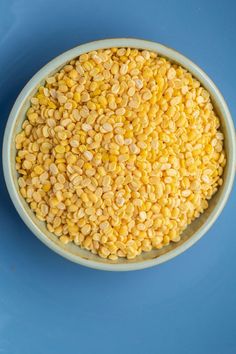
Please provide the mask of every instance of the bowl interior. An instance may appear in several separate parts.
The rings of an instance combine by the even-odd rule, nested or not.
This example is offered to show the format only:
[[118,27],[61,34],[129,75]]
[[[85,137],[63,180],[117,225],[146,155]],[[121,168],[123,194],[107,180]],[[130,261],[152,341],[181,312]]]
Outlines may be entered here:
[[[121,259],[114,261],[102,258],[73,244],[63,245],[56,236],[48,231],[44,222],[39,221],[24,199],[20,194],[17,180],[18,176],[15,167],[15,161],[16,151],[14,141],[14,137],[21,129],[22,123],[25,118],[25,114],[30,104],[30,100],[37,90],[40,85],[44,84],[46,77],[51,75],[57,71],[69,61],[73,58],[81,54],[96,48],[107,48],[113,46],[121,46],[123,44],[115,43],[111,44],[108,40],[107,44],[96,42],[93,43],[98,43],[95,47],[91,48],[84,46],[76,51],[76,48],[72,49],[66,57],[64,52],[65,60],[60,59],[60,64],[51,62],[47,70],[42,69],[37,75],[39,75],[37,85],[31,85],[27,93],[20,102],[17,117],[11,130],[10,165],[11,170],[10,172],[19,200],[25,214],[29,217],[33,224],[30,229],[42,238],[40,239],[56,251],[61,250],[61,254],[72,260],[80,262],[80,259],[91,261],[101,265],[107,264],[122,264],[126,265],[136,263],[142,268],[141,262],[156,259],[156,264],[162,262],[168,258],[172,258],[171,254],[175,254],[176,249],[179,249],[179,253],[192,244],[203,234],[211,216],[213,211],[223,197],[227,186],[227,178],[229,171],[229,164],[227,163],[224,170],[224,183],[210,201],[208,209],[198,218],[188,226],[182,234],[181,240],[177,243],[172,243],[160,250],[153,250],[149,252],[144,252],[133,260]],[[188,60],[172,50],[161,46],[162,52],[158,47],[158,53],[166,57],[173,62],[182,65],[192,73],[199,81],[203,82],[203,86],[209,91],[216,111],[221,120],[222,129],[225,136],[225,148],[227,159],[229,161],[230,149],[228,138],[228,131],[225,120],[225,113],[216,96],[215,92],[211,90],[211,83],[208,87],[202,80],[202,72],[198,75],[196,71],[198,69],[193,70],[191,65],[195,65]],[[129,44],[123,46],[128,46],[145,49],[155,50],[155,47],[150,49],[150,44],[141,45],[139,41],[135,45]],[[198,234],[197,238],[194,240],[192,236]],[[178,59],[178,55],[182,58],[182,62]],[[187,61],[187,65],[183,63],[183,59]],[[187,247],[182,247],[184,245]]]

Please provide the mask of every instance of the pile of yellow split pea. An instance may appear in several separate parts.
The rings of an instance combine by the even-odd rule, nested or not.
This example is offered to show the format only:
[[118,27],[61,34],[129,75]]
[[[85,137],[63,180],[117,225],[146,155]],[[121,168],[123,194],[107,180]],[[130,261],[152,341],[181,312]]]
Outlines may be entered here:
[[220,121],[215,112],[209,94],[188,71],[153,52],[128,48],[110,48],[91,52],[81,55],[70,62],[52,76],[48,77],[32,99],[20,132],[15,139],[17,151],[16,162],[20,192],[36,215],[38,219],[45,222],[49,231],[53,233],[65,244],[72,242],[104,258],[115,260],[121,257],[132,259],[143,252],[160,249],[171,242],[178,242],[184,229],[208,207],[208,201],[223,183],[222,176],[226,160],[223,145],[224,137],[220,129]]

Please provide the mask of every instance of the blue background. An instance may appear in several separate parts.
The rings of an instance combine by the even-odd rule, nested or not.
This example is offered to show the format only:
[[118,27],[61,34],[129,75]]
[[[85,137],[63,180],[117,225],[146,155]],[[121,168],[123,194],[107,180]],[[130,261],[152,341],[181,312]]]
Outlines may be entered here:
[[[225,209],[208,234],[196,245],[182,255],[163,265],[142,271],[123,273],[111,273],[87,269],[63,259],[48,249],[33,236],[18,216],[9,197],[0,170],[0,354],[58,354],[71,353],[88,354],[92,353],[115,354],[125,353],[146,354],[236,354],[236,258],[235,254],[236,244],[235,211],[236,194],[234,189]],[[160,42],[176,49],[194,61],[207,72],[219,87],[225,97],[233,116],[236,117],[235,85],[236,75],[235,63],[236,51],[235,39],[236,35],[236,1],[124,0],[117,1],[107,0],[39,0],[35,1],[17,0],[0,0],[0,128],[1,140],[10,109],[21,89],[34,73],[57,54],[84,42],[107,37],[139,37]]]

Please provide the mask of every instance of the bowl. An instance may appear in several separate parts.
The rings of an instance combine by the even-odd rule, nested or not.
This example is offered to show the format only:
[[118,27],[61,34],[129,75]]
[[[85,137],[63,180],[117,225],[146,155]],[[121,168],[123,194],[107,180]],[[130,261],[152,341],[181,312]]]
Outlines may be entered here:
[[[6,184],[11,198],[19,214],[25,223],[34,234],[46,245],[51,249],[69,260],[91,268],[113,271],[125,271],[142,269],[157,265],[171,259],[185,251],[194,244],[208,231],[220,214],[229,196],[233,183],[235,172],[236,151],[235,146],[235,132],[232,119],[227,106],[221,94],[215,85],[207,75],[196,65],[184,56],[176,51],[158,43],[138,39],[126,38],[108,39],[96,41],[78,46],[60,55],[51,61],[35,74],[32,79],[28,82],[19,95],[12,109],[6,125],[3,147],[3,165]],[[39,221],[22,196],[20,196],[17,179],[18,175],[15,166],[15,160],[16,152],[14,140],[16,134],[20,131],[22,123],[25,118],[26,111],[30,105],[30,100],[37,90],[39,86],[45,82],[45,78],[52,75],[68,62],[74,58],[84,53],[91,51],[112,47],[129,47],[153,51],[184,67],[197,78],[210,94],[215,110],[220,118],[222,128],[225,138],[225,147],[227,162],[224,171],[224,183],[210,201],[208,209],[197,219],[189,225],[182,234],[181,240],[177,243],[173,243],[159,250],[153,250],[149,252],[144,252],[133,260],[121,259],[115,261],[103,259],[96,255],[73,244],[63,245],[56,236],[48,231],[44,222]]]

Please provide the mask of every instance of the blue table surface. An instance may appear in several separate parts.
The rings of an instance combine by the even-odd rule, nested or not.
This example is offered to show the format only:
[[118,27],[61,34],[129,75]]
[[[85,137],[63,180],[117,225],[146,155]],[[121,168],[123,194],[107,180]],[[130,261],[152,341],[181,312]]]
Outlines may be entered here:
[[[206,236],[187,252],[167,263],[147,270],[124,273],[112,273],[92,270],[72,263],[55,254],[42,244],[26,227],[15,210],[7,192],[1,169],[0,179],[0,354],[58,354],[71,353],[88,354],[92,353],[115,354],[125,353],[146,354],[236,354],[236,268],[235,187],[222,214]],[[110,37],[135,37],[153,40],[177,49],[202,67],[219,87],[228,103],[232,116],[236,117],[235,85],[236,75],[236,51],[235,41],[236,33],[236,2],[228,0],[222,1],[128,0],[124,1],[102,0],[31,0],[0,0],[0,127],[1,141],[9,112],[19,92],[36,71],[56,55],[72,47],[88,41]]]

